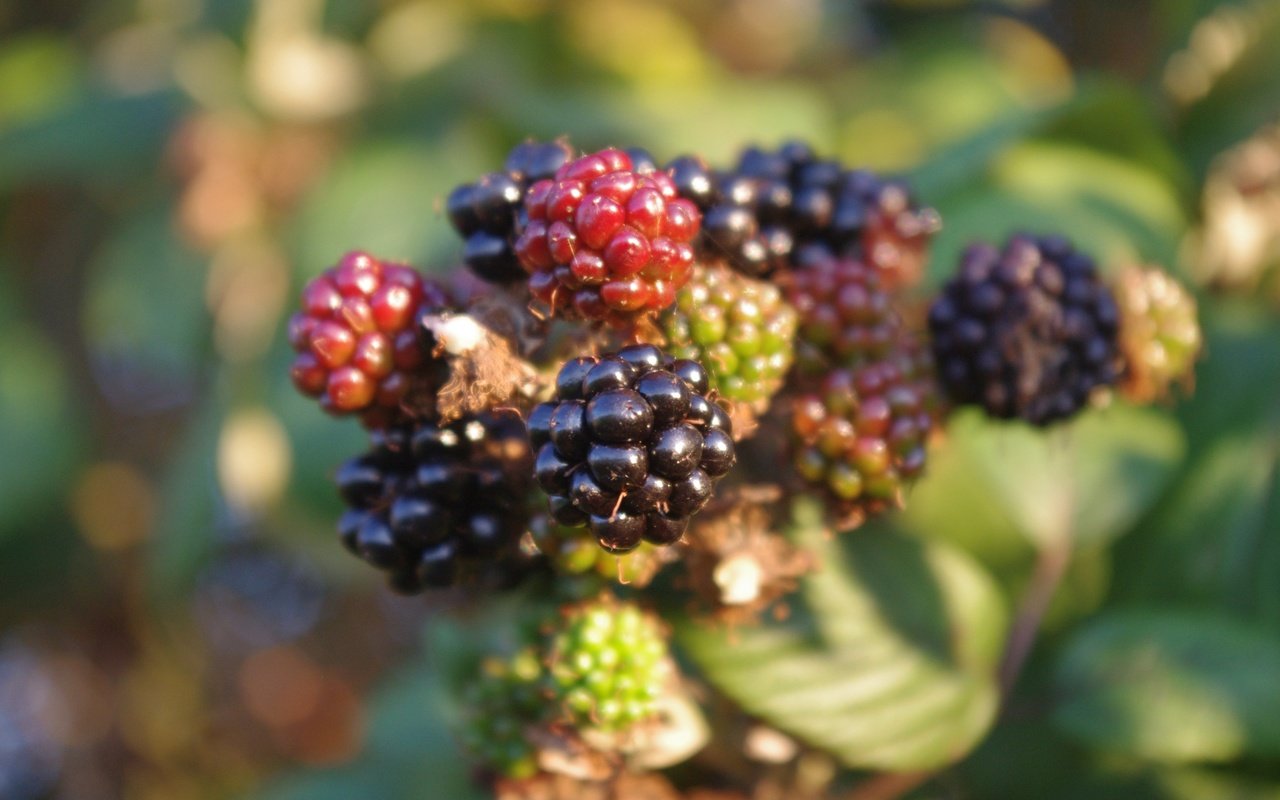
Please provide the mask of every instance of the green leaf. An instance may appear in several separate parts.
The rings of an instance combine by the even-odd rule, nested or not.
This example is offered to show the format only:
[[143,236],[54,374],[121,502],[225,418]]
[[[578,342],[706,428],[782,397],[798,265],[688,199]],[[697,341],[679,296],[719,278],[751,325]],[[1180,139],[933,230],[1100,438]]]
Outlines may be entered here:
[[1073,422],[1044,431],[1018,423],[995,422],[970,409],[952,417],[949,429],[951,446],[966,452],[1010,518],[1025,535],[1041,544],[1067,535],[1080,545],[1096,545],[1124,534],[1157,499],[1174,476],[1186,449],[1180,427],[1164,413],[1120,405],[1101,411],[1087,411]]
[[76,179],[118,179],[138,176],[139,168],[150,169],[185,105],[181,95],[171,90],[136,96],[88,95],[84,99],[28,124],[13,127],[0,132],[0,191],[29,180]]
[[1064,732],[1093,746],[1155,760],[1175,762],[1221,762],[1249,756],[1272,757],[1280,754],[1280,645],[1272,632],[1229,617],[1204,613],[1148,612],[1134,611],[1103,618],[1078,633],[1068,646],[1056,673],[1059,701],[1052,718]]
[[938,542],[923,542],[883,530],[867,529],[832,540],[825,535],[813,504],[800,504],[794,532],[798,540],[813,550],[823,568],[804,582],[803,604],[797,603],[787,621],[731,631],[710,631],[687,620],[677,627],[678,642],[713,684],[747,709],[780,729],[833,754],[848,767],[895,771],[930,769],[950,763],[969,751],[990,727],[998,700],[992,675],[1005,631],[1005,610],[1000,596],[982,569],[961,553]]

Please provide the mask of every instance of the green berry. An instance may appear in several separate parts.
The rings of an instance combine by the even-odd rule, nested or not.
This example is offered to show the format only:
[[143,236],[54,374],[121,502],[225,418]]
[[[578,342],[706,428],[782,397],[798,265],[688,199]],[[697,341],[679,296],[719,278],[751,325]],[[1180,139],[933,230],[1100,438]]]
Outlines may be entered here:
[[758,413],[765,410],[774,394],[780,389],[793,358],[797,316],[776,287],[720,266],[698,265],[689,283],[679,292],[676,304],[659,318],[659,324],[667,338],[669,352],[676,357],[695,360],[705,365],[710,372],[712,387],[721,397],[745,404]]
[[1174,383],[1190,386],[1195,362],[1201,352],[1202,340],[1195,299],[1169,275],[1158,268],[1131,267],[1122,273],[1115,287],[1121,318],[1119,344],[1126,363],[1120,386],[1125,396],[1135,402],[1146,403],[1166,397]]

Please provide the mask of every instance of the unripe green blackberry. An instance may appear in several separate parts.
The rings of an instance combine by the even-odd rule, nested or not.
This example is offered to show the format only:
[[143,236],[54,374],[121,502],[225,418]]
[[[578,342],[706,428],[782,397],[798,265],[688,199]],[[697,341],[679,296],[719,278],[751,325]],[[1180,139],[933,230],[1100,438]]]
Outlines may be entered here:
[[800,316],[797,346],[797,361],[801,371],[812,374],[824,374],[833,367],[849,367],[888,357],[904,334],[902,321],[882,283],[879,272],[862,261],[851,257],[838,258],[825,249],[809,250],[809,258],[790,274],[786,283],[787,298]]
[[818,391],[796,397],[792,411],[792,431],[796,469],[803,479],[825,490],[839,516],[854,520],[901,504],[901,489],[924,470],[926,455],[926,439],[933,422],[927,410],[928,400],[911,380],[906,379],[898,363],[891,359],[852,369],[836,369],[827,375]]
[[1172,384],[1180,382],[1186,386],[1192,382],[1194,364],[1202,345],[1202,336],[1198,321],[1195,299],[1169,275],[1157,267],[1131,267],[1122,273],[1115,287],[1121,317],[1119,344],[1125,363],[1119,389],[1133,402],[1145,403],[1166,397]]
[[582,535],[582,529],[558,524],[546,514],[539,514],[530,522],[530,530],[535,544],[539,551],[546,556],[552,569],[562,576],[578,576],[588,579],[580,590],[594,593],[602,584],[615,582],[638,587],[647,586],[663,563],[658,547],[648,542],[643,542],[633,551],[617,554],[606,551],[593,539]]
[[545,672],[535,649],[530,646],[509,660],[493,658],[484,660],[477,679],[466,688],[463,694],[463,707],[466,713],[460,734],[464,748],[489,769],[510,778],[528,778],[537,772],[536,750],[525,734],[528,728],[537,724],[546,713],[546,705],[541,689]]
[[797,314],[784,300],[777,286],[750,278],[722,266],[698,265],[690,281],[678,294],[676,304],[659,318],[659,324],[668,339],[668,351],[675,357],[700,362],[708,368],[711,386],[720,397],[749,406],[756,413],[763,412],[784,381],[793,359]]
[[654,717],[658,708],[658,699],[669,676],[670,665],[665,637],[656,620],[635,606],[608,598],[580,604],[569,608],[550,642],[547,665],[547,687],[562,715],[562,720],[580,729],[594,729],[611,733],[621,733]]

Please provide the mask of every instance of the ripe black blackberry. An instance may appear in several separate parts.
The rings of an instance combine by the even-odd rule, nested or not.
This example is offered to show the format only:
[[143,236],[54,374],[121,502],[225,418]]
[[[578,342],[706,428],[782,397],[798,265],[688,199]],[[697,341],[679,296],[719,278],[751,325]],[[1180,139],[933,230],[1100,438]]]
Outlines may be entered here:
[[846,170],[837,161],[817,158],[811,148],[802,142],[791,141],[772,151],[751,147],[743,151],[734,170],[715,172],[697,157],[680,157],[669,165],[679,193],[695,202],[703,212],[703,231],[696,245],[702,259],[723,259],[743,273],[760,277],[805,261],[814,249],[836,256],[855,255],[875,268],[888,289],[914,283],[920,276],[928,243],[941,224],[934,209],[916,207],[904,183],[885,179],[865,170]]
[[929,310],[929,324],[940,382],[956,404],[980,404],[991,416],[1004,419],[1019,418],[1041,427],[1078,413],[1096,389],[1116,383],[1120,369],[1117,339],[1119,312],[1111,292],[1099,279],[1092,259],[1076,251],[1064,237],[1017,235],[1010,238],[1002,251],[985,244],[972,245],[962,257],[959,274],[951,279]]
[[448,586],[464,579],[483,577],[506,583],[517,577],[525,562],[518,551],[518,541],[525,530],[531,461],[525,428],[518,414],[493,412],[461,419],[443,427],[433,422],[389,429],[374,435],[370,451],[342,465],[336,476],[337,487],[348,507],[337,525],[344,546],[371,564],[390,573],[391,586],[404,594]]
[[604,549],[617,553],[632,551],[644,540],[657,544],[672,544],[684,534],[689,518],[711,498],[714,482],[729,471],[736,459],[728,413],[708,397],[709,377],[698,362],[671,358],[653,345],[635,345],[603,358],[581,357],[570,360],[559,371],[554,399],[535,408],[528,417],[529,436],[536,452],[535,478],[550,497],[549,510],[556,522],[573,527],[586,526]]
[[464,260],[478,276],[490,282],[503,283],[524,280],[527,276],[515,255],[513,244],[522,225],[523,201],[529,186],[535,182],[550,177],[574,156],[572,148],[563,140],[545,143],[530,140],[516,146],[508,155],[502,171],[486,174],[474,183],[457,186],[446,199],[446,211],[451,224],[465,239]]

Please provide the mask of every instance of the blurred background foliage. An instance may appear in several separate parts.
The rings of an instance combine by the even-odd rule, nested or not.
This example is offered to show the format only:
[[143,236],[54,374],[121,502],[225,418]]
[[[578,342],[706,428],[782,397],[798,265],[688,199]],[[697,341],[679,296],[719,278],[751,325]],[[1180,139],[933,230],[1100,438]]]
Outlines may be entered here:
[[[724,659],[725,636],[674,618],[678,642],[716,688],[761,719],[866,770],[930,770],[919,797],[1280,798],[1280,468],[1280,5],[1266,0],[1016,0],[998,1],[676,0],[11,0],[0,5],[0,798],[461,798],[477,796],[448,729],[450,654],[472,647],[505,606],[463,619],[454,599],[397,599],[335,545],[331,469],[362,444],[358,428],[328,420],[290,390],[282,322],[301,284],[355,246],[440,271],[457,263],[461,248],[440,211],[449,188],[494,167],[521,138],[569,135],[579,147],[640,144],[662,159],[692,151],[726,164],[741,146],[799,136],[848,163],[906,175],[944,218],[926,283],[937,286],[965,243],[1022,229],[1062,231],[1112,272],[1130,263],[1161,263],[1198,288],[1208,344],[1194,399],[1145,410],[1114,406],[1044,438],[961,414],[903,514],[842,541],[811,541],[837,567],[806,584],[797,617],[732,639],[769,660]],[[1027,586],[1053,566],[1066,572],[1020,683],[999,702],[994,674],[1002,641]],[[826,719],[822,693],[882,670],[907,676],[881,713]],[[898,642],[891,662],[859,662],[841,614],[873,616]],[[759,691],[777,681],[776,663],[820,690],[791,700]],[[881,727],[905,713],[935,723],[924,743],[909,726]]]

